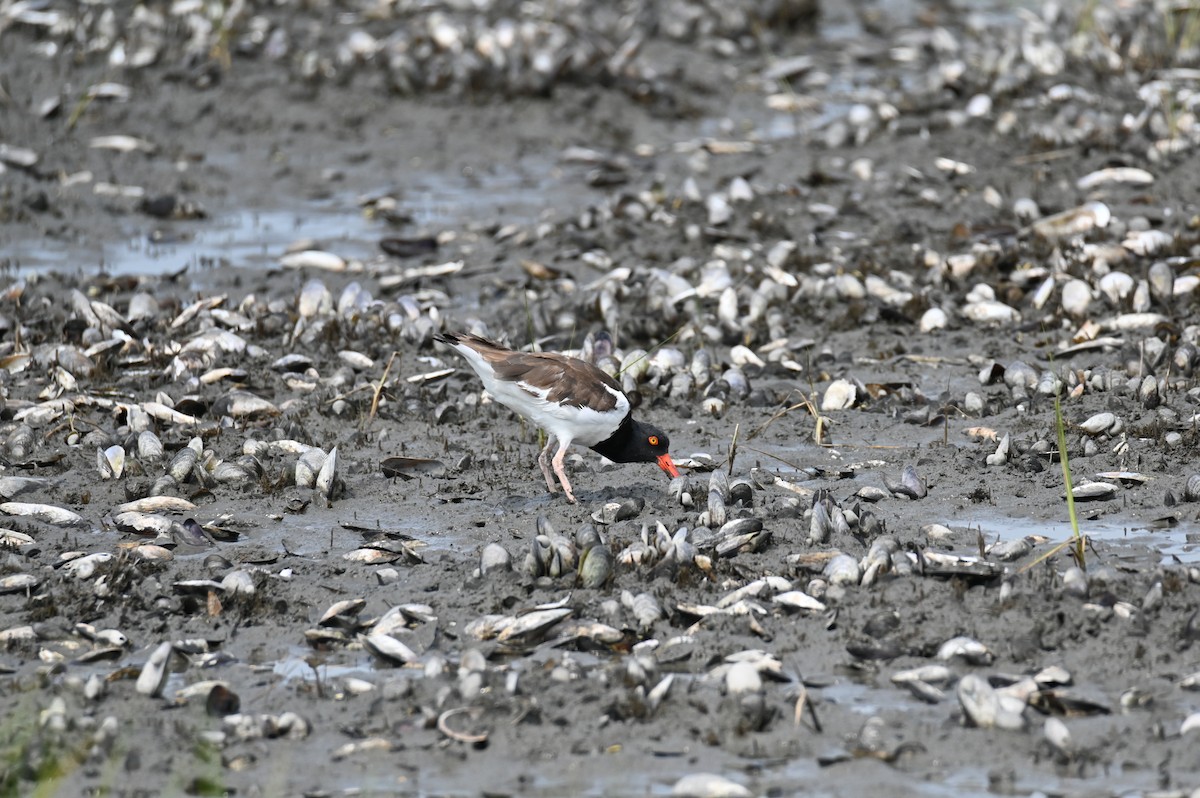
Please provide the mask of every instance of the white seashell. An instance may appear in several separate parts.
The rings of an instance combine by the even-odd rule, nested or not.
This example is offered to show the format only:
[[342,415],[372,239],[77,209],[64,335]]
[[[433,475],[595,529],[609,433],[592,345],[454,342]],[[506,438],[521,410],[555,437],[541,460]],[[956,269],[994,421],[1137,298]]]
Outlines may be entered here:
[[327,456],[322,450],[315,447],[304,452],[297,460],[294,471],[295,477],[296,487],[309,488],[315,485],[318,474],[324,465]]
[[972,253],[962,253],[949,256],[945,259],[946,271],[953,277],[957,279],[965,278],[976,266],[978,262],[978,258]]
[[736,290],[731,286],[724,289],[719,300],[717,313],[718,319],[724,323],[728,329],[738,329],[738,323],[741,317],[738,308],[738,299]]
[[942,171],[946,172],[953,175],[965,175],[974,173],[976,171],[975,167],[969,164],[944,157],[935,158],[935,167]]
[[726,198],[723,194],[716,193],[709,196],[705,203],[708,216],[708,223],[713,226],[720,226],[725,224],[732,218],[733,210]]
[[97,465],[101,478],[105,480],[112,479],[120,479],[123,473],[125,462],[125,449],[119,445],[115,445],[103,450],[97,448]]
[[485,546],[481,553],[480,562],[480,573],[485,576],[494,572],[506,572],[511,570],[512,566],[510,553],[499,543],[490,543]]
[[670,795],[674,798],[753,798],[753,793],[748,789],[720,775],[704,773],[686,775],[678,780],[672,788]]
[[874,172],[874,162],[869,158],[863,157],[856,159],[849,164],[848,169],[849,173],[859,180],[864,182],[868,182],[873,178]]
[[240,569],[229,572],[220,583],[224,592],[229,595],[252,596],[256,594],[257,588],[252,574],[245,570]]
[[852,300],[865,298],[867,294],[867,290],[863,283],[855,275],[847,273],[842,273],[833,277],[831,281],[834,290],[839,297]]
[[354,351],[348,350],[338,351],[338,357],[355,371],[365,371],[374,368],[375,364],[374,360],[364,354]]
[[793,590],[777,594],[771,599],[774,603],[788,609],[803,610],[817,612],[822,612],[826,610],[826,605],[822,602],[802,591]]
[[290,253],[280,258],[280,264],[286,268],[311,268],[329,271],[344,271],[347,267],[347,262],[344,258],[329,252],[314,250],[304,250],[298,252]]
[[1108,412],[1101,412],[1090,417],[1078,426],[1081,430],[1090,435],[1098,435],[1108,433],[1116,424],[1118,419],[1115,414]]
[[147,429],[139,433],[137,441],[138,459],[147,462],[155,462],[162,459],[164,452],[164,448],[161,439],[152,431]]
[[1112,271],[1100,278],[1097,285],[1098,289],[1111,305],[1118,308],[1134,291],[1135,281],[1131,276],[1123,272],[1117,271]]
[[1042,213],[1035,200],[1027,197],[1023,197],[1014,201],[1013,206],[1013,214],[1017,219],[1025,222],[1029,222],[1040,217]]
[[88,580],[94,575],[97,567],[111,561],[115,555],[108,552],[98,552],[68,561],[62,569],[81,580]]
[[321,280],[314,279],[309,281],[302,287],[297,304],[297,311],[301,318],[310,318],[319,314],[324,314],[332,312],[333,306],[333,297]]
[[1076,183],[1077,188],[1082,191],[1089,191],[1101,185],[1114,182],[1127,184],[1146,185],[1154,182],[1155,178],[1151,173],[1143,169],[1132,167],[1109,167],[1092,172],[1078,179]]
[[148,141],[133,136],[119,135],[100,136],[92,138],[89,143],[89,147],[93,149],[103,149],[126,153],[136,151],[152,153],[156,149],[154,145]]
[[960,636],[945,641],[939,648],[936,658],[945,661],[957,658],[961,658],[972,664],[981,665],[990,664],[994,659],[994,655],[984,644],[970,637]]
[[728,189],[729,201],[733,203],[750,201],[754,199],[754,193],[749,183],[742,176],[737,176],[732,179]]
[[964,676],[959,682],[956,693],[962,708],[972,724],[980,728],[999,728],[1009,730],[1019,730],[1024,727],[1025,721],[1022,712],[1024,704],[1019,699],[1003,700],[1000,694],[981,676],[972,673]]
[[1072,496],[1078,500],[1085,500],[1106,499],[1111,498],[1117,494],[1118,490],[1118,486],[1110,483],[1096,481],[1073,486],[1072,491]]
[[1079,279],[1071,279],[1063,286],[1061,302],[1063,310],[1071,316],[1079,317],[1085,315],[1092,298],[1092,291],[1088,283]]
[[1111,219],[1111,210],[1102,202],[1090,202],[1085,204],[1039,220],[1033,223],[1030,228],[1034,233],[1040,237],[1052,240],[1072,237],[1086,233],[1093,229],[1106,227]]
[[1069,755],[1071,751],[1071,739],[1069,731],[1065,723],[1059,718],[1052,716],[1046,719],[1043,730],[1044,737],[1056,751],[1064,755]]
[[858,585],[862,578],[862,569],[858,560],[848,555],[838,554],[827,563],[823,573],[830,585]]
[[628,591],[622,591],[621,603],[629,609],[638,623],[640,628],[647,629],[651,627],[662,618],[664,613],[658,601],[653,595],[646,593],[640,593],[635,596]]
[[1174,280],[1172,287],[1172,293],[1174,297],[1186,296],[1195,292],[1200,286],[1200,276],[1193,274],[1181,276]]
[[1055,285],[1055,278],[1052,276],[1047,276],[1032,295],[1031,304],[1034,308],[1039,310],[1043,308],[1052,296]]
[[339,472],[338,450],[335,445],[326,457],[314,481],[314,491],[328,502],[335,498],[340,477]]
[[829,385],[822,399],[821,409],[825,411],[842,410],[853,407],[857,399],[857,387],[851,382],[840,378]]
[[932,664],[898,672],[891,677],[891,681],[895,684],[903,684],[910,681],[920,681],[930,684],[940,685],[948,683],[954,679],[954,673],[948,666]]
[[4,528],[0,528],[0,548],[9,548],[13,549],[28,545],[35,543],[35,539],[26,533]]
[[1010,449],[1011,447],[1010,436],[1007,432],[998,445],[996,451],[986,457],[986,464],[990,466],[1000,466],[1004,465],[1008,462]]
[[35,589],[41,582],[41,578],[32,574],[28,574],[18,573],[0,577],[0,595],[15,593],[28,593]]
[[85,523],[83,518],[78,514],[64,508],[53,505],[38,503],[12,502],[0,503],[0,513],[20,517],[30,517],[48,524],[56,526],[64,526],[81,525]]
[[763,682],[757,666],[753,662],[744,661],[735,663],[726,671],[725,680],[725,689],[729,695],[741,695],[746,693],[759,692],[763,689]]
[[1167,322],[1167,317],[1160,313],[1146,312],[1127,313],[1105,320],[1101,324],[1103,329],[1111,331],[1128,331],[1156,327]]
[[[787,265],[798,248],[797,242],[790,240],[781,240],[775,244],[768,250],[766,258],[769,266],[782,272],[783,267]],[[799,283],[794,276],[788,274],[790,282],[782,281],[771,275],[778,282],[789,287],[797,287]]]
[[152,652],[144,665],[134,685],[138,693],[152,697],[160,696],[165,686],[170,672],[168,667],[173,651],[173,644],[169,642],[163,642]]
[[1015,309],[998,301],[992,300],[985,300],[968,303],[962,310],[963,317],[970,321],[979,323],[996,325],[1010,323],[1018,323],[1021,319],[1021,314]]
[[992,99],[989,95],[980,93],[975,95],[969,100],[965,109],[967,116],[974,118],[987,117],[991,112],[993,107],[993,103]]
[[948,317],[945,311],[940,308],[929,308],[922,316],[919,322],[919,330],[926,333],[947,328]]
[[199,425],[199,418],[185,414],[156,401],[147,401],[142,404],[141,408],[151,417],[159,420],[181,425]]
[[730,362],[736,366],[743,367],[750,365],[761,368],[766,366],[764,361],[748,347],[739,344],[732,347],[729,352]]
[[162,495],[164,496],[152,496],[124,503],[116,508],[117,512],[128,512],[151,513],[163,512],[188,513],[196,510],[196,505],[189,500],[178,497]]
[[1124,248],[1137,255],[1144,256],[1156,254],[1173,245],[1175,241],[1174,235],[1160,229],[1149,229],[1151,230],[1130,231],[1122,242]]

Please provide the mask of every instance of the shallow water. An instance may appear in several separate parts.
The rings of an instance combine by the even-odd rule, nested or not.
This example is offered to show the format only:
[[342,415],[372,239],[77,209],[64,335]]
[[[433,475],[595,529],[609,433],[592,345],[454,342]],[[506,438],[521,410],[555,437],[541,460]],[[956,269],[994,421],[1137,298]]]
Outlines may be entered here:
[[383,257],[377,242],[390,235],[412,235],[502,218],[511,223],[531,224],[547,206],[546,191],[564,184],[561,173],[550,159],[530,157],[513,164],[498,164],[485,172],[460,174],[418,173],[408,175],[399,204],[412,220],[399,227],[370,219],[360,208],[360,198],[386,194],[385,190],[335,194],[324,199],[283,201],[278,206],[216,211],[210,218],[192,221],[161,221],[135,213],[120,218],[111,241],[67,242],[48,237],[13,241],[3,253],[17,274],[47,270],[147,275],[219,267],[274,267],[288,248],[303,240],[350,260],[368,261]]
[[[1095,541],[1112,544],[1129,544],[1148,547],[1160,553],[1164,562],[1200,563],[1200,534],[1192,524],[1182,523],[1166,528],[1150,528],[1145,523],[1118,517],[1111,517],[1101,521],[1080,520],[1080,533]],[[1070,540],[1074,534],[1069,521],[1049,522],[1019,517],[990,515],[963,520],[963,525],[970,529],[979,529],[988,544],[997,540],[1014,540],[1030,535],[1044,536],[1054,543]]]

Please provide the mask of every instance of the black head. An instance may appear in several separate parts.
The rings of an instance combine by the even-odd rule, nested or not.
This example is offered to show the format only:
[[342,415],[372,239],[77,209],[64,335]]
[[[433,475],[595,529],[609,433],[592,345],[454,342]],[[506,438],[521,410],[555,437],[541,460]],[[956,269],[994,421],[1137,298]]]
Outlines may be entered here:
[[635,462],[656,462],[661,469],[672,477],[677,477],[679,473],[669,455],[669,437],[655,426],[627,418],[627,422],[623,424],[614,435],[607,440],[591,448],[614,462],[628,463]]

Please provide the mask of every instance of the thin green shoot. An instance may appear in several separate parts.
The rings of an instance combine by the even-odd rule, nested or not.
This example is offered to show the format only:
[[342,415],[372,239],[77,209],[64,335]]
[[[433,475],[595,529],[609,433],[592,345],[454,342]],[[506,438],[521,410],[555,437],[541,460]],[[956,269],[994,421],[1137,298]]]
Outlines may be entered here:
[[1080,567],[1086,569],[1084,546],[1084,539],[1080,531],[1073,493],[1073,484],[1070,471],[1066,440],[1065,426],[1061,406],[1060,392],[1056,392],[1054,402],[1057,440],[1065,487],[1067,510],[1073,534],[1074,554]]

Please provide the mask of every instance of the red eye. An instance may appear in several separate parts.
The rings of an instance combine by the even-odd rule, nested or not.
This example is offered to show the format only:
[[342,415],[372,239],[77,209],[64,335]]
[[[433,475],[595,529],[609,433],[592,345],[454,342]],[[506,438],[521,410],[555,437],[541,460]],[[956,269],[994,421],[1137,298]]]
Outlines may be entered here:
[[657,436],[652,436],[648,437],[648,442],[650,446],[659,446],[659,440]]

